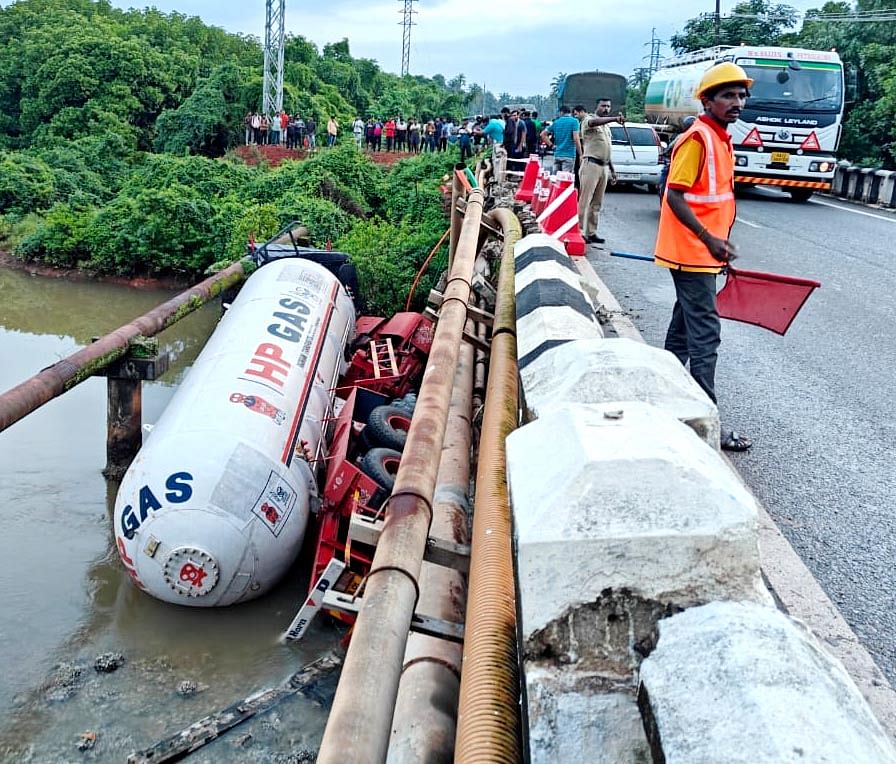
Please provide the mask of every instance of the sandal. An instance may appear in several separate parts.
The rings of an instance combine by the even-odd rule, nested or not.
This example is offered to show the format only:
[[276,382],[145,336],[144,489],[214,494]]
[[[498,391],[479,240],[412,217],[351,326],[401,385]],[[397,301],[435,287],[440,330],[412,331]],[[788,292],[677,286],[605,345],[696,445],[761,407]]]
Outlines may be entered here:
[[751,448],[753,444],[751,439],[740,434],[732,430],[727,435],[722,437],[720,447],[724,450],[736,452],[744,452]]

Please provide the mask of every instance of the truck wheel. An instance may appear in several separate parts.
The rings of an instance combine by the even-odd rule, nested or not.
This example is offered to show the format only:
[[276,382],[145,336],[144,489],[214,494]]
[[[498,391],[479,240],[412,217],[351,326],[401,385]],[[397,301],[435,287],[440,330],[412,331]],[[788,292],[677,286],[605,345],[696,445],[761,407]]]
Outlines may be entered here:
[[370,412],[367,423],[364,429],[365,439],[371,446],[378,446],[403,451],[407,438],[407,434],[411,421],[411,415],[407,408],[394,405],[383,405],[375,408]]
[[375,481],[388,493],[392,492],[401,457],[400,452],[386,448],[373,448],[364,455],[359,464],[361,471]]
[[801,203],[807,201],[813,194],[813,190],[804,188],[795,188],[789,190],[792,201]]

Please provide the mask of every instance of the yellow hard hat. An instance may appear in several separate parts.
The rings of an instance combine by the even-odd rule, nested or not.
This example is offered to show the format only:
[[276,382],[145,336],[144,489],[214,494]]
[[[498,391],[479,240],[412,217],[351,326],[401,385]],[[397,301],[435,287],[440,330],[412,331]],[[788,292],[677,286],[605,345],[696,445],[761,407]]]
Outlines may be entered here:
[[743,84],[747,89],[753,86],[753,80],[747,74],[743,68],[732,62],[723,62],[713,66],[705,72],[695,92],[695,97],[699,99],[703,96],[705,92],[723,84]]

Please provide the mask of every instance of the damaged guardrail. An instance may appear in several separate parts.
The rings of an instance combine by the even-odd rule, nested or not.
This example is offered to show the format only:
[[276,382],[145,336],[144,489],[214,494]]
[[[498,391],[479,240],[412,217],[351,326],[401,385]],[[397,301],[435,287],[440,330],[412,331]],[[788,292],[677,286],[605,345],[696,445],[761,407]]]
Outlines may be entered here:
[[[629,339],[603,337],[591,330],[559,332],[554,320],[533,322],[519,351],[521,384],[528,422],[507,439],[507,462],[518,555],[520,625],[531,762],[574,761],[588,750],[589,761],[778,762],[801,754],[806,760],[896,762],[896,751],[846,670],[802,624],[777,611],[760,575],[757,503],[719,451],[718,410],[669,353]],[[558,294],[564,293],[570,313],[590,294],[567,276],[576,272],[560,243],[540,234],[521,239],[516,249],[519,334],[526,318],[519,313],[560,312]],[[518,297],[524,289],[545,301],[534,309]]]

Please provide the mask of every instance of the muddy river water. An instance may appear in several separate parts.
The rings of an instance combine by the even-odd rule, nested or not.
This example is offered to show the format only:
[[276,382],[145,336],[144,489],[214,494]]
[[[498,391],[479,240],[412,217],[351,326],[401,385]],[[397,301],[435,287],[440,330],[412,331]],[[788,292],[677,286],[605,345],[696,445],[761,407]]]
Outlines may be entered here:
[[[0,434],[0,762],[123,761],[130,754],[256,691],[274,685],[333,647],[341,635],[329,625],[318,622],[301,644],[285,646],[277,638],[291,620],[308,583],[298,565],[275,591],[255,602],[226,609],[192,609],[160,603],[135,589],[115,553],[110,518],[117,486],[104,480],[106,382],[94,377]],[[173,292],[46,278],[0,267],[0,392],[171,297]],[[270,712],[239,727],[190,757],[196,762],[300,762],[320,743],[333,681],[319,686],[316,698],[291,697]],[[187,317],[159,337],[171,356],[171,368],[160,381],[143,384],[143,420],[151,424],[161,413],[214,326],[220,309],[215,303]],[[94,669],[98,656],[124,656],[117,670],[106,673]]]

